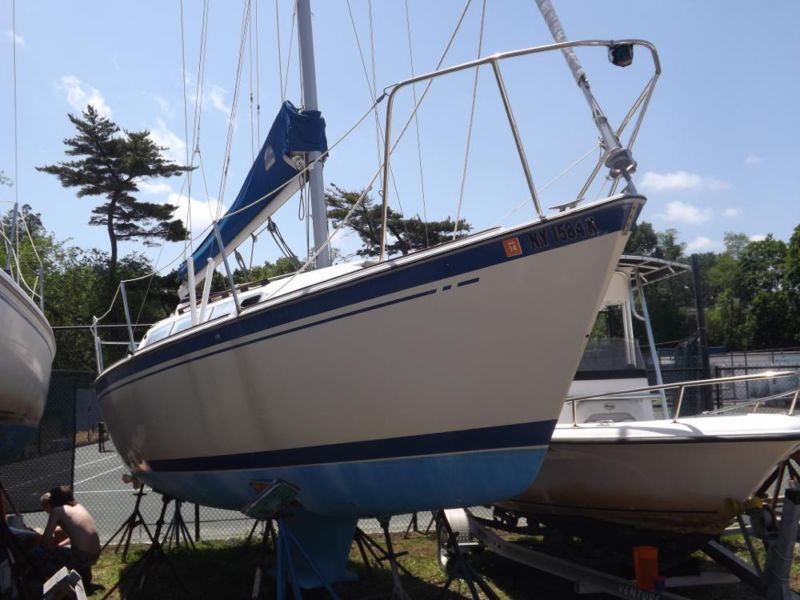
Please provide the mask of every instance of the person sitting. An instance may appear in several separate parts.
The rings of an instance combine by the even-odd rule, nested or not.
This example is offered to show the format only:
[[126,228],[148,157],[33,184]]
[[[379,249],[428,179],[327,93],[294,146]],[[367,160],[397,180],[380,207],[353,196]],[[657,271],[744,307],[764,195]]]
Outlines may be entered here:
[[55,570],[63,566],[77,571],[86,585],[90,584],[92,577],[91,568],[100,556],[100,544],[95,521],[85,507],[75,501],[72,486],[59,486],[42,495],[41,500],[42,507],[50,515],[39,544],[56,563]]

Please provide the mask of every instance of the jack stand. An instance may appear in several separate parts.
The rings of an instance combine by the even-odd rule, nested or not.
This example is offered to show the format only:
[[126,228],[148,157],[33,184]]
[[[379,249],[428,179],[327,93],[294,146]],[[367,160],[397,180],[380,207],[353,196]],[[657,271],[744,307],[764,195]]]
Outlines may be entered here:
[[473,600],[480,600],[477,587],[491,600],[499,600],[499,598],[474,569],[467,559],[466,555],[459,542],[459,535],[453,531],[445,511],[440,511],[436,517],[438,552],[438,558],[441,566],[449,576],[441,592],[440,598],[444,597],[450,586],[457,579],[462,579],[467,585]]
[[263,528],[261,540],[259,544],[259,556],[258,565],[256,568],[253,586],[251,594],[251,600],[258,600],[261,596],[262,582],[264,575],[264,570],[266,562],[266,558],[270,551],[269,544],[270,539],[272,539],[272,550],[277,549],[277,537],[273,525],[272,518],[265,520],[256,520],[245,543],[242,548],[244,550],[248,547],[249,543],[252,538],[257,527],[260,523],[263,524]]
[[[751,512],[751,522],[757,536],[763,540],[767,553],[763,570],[759,568],[758,561],[754,561],[754,566],[748,564],[716,541],[709,542],[703,550],[710,557],[731,571],[743,581],[770,600],[798,600],[800,597],[791,590],[789,582],[794,546],[797,541],[800,528],[800,488],[796,484],[786,489],[780,522],[776,524],[773,512],[762,509]],[[752,557],[754,552],[745,530],[743,530]]]
[[146,552],[134,563],[130,567],[106,593],[100,600],[107,600],[113,592],[122,586],[124,582],[131,578],[135,583],[134,589],[124,595],[125,599],[132,600],[138,596],[147,597],[144,592],[148,577],[153,567],[162,562],[166,564],[184,595],[190,597],[188,592],[179,577],[172,563],[165,554],[162,546],[159,541],[165,520],[166,509],[171,500],[170,496],[162,495],[162,508],[156,526],[154,535],[151,534],[149,529],[143,520],[141,524],[144,528],[151,543]]
[[126,562],[133,533],[137,527],[143,526],[152,544],[152,538],[141,513],[140,508],[142,497],[147,494],[144,491],[144,484],[140,484],[135,493],[136,498],[133,512],[101,548],[101,552],[107,548],[117,536],[121,534],[120,538],[115,549],[115,554],[119,553],[120,547],[124,546],[122,557],[123,562]]
[[[372,559],[376,564],[380,564],[386,560],[391,560],[389,553],[374,540],[371,536],[367,535],[364,531],[357,527],[354,536],[354,541],[357,545],[367,572],[371,572],[372,567],[367,556],[367,552],[371,555]],[[397,563],[397,568],[404,574],[411,577],[411,573],[403,566]],[[408,554],[404,552],[395,555],[395,557]]]
[[195,549],[194,543],[190,536],[189,531],[181,511],[182,501],[175,499],[167,500],[167,496],[164,496],[166,503],[174,502],[174,510],[172,520],[166,530],[163,541],[166,548],[179,548],[182,543],[188,548]]
[[431,512],[431,516],[429,520],[427,525],[423,531],[419,529],[418,513],[414,512],[404,534],[404,539],[408,538],[412,530],[416,533],[425,535],[429,534],[431,529],[435,523],[435,512]]
[[273,545],[275,545],[276,535],[274,528],[272,519],[255,519],[253,524],[241,548],[243,552],[245,552],[256,535],[256,531],[261,525],[261,530],[260,534],[262,538],[261,544],[265,543],[265,538],[269,538],[271,536],[273,540]]
[[[386,547],[385,556],[381,560],[388,560],[391,567],[393,584],[392,600],[410,600],[403,588],[400,573],[401,568],[396,559],[408,553],[407,552],[395,553],[394,550],[389,530],[389,526],[391,518],[390,516],[380,516],[378,521],[383,531]],[[404,572],[409,573],[404,568]]]

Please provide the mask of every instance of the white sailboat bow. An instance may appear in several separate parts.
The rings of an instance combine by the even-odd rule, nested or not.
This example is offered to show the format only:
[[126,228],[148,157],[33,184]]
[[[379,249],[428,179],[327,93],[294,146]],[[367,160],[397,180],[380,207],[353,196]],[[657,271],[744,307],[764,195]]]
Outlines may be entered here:
[[[402,82],[387,92],[385,178],[391,146],[391,110],[394,93],[406,85],[487,64],[493,68],[539,217],[514,227],[492,229],[400,257],[327,267],[229,291],[225,296],[182,303],[174,315],[153,326],[126,358],[102,370],[95,385],[103,415],[117,449],[133,473],[144,482],[175,497],[211,506],[240,509],[278,482],[298,491],[288,524],[327,582],[341,578],[357,517],[485,503],[519,494],[536,475],[593,321],[631,228],[645,201],[629,181],[624,191],[592,203],[569,207],[547,217],[541,209],[498,67],[504,59],[579,46],[615,47],[618,42],[596,41],[567,42],[499,54]],[[328,153],[320,113],[285,104],[232,207],[184,267],[187,279],[220,261],[253,224],[269,215]],[[634,164],[613,131],[603,155],[614,179],[630,179]],[[631,39],[651,53],[657,72],[625,120],[647,103],[660,68],[653,46]],[[318,575],[308,575],[307,585],[320,585]],[[384,179],[384,203],[390,187]]]

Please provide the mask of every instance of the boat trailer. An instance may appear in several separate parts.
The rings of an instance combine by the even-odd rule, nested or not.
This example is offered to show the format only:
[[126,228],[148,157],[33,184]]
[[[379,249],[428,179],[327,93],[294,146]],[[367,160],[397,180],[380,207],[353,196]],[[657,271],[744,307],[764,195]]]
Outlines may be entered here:
[[[504,539],[493,530],[500,529],[515,533],[514,527],[501,521],[478,518],[466,509],[450,509],[441,511],[437,517],[437,535],[440,563],[449,574],[447,586],[456,578],[465,579],[474,599],[478,598],[476,585],[492,600],[497,597],[486,585],[468,561],[467,554],[479,546],[505,558],[572,582],[577,594],[602,593],[619,598],[643,600],[686,600],[685,597],[666,590],[672,588],[742,582],[753,588],[768,600],[800,600],[800,596],[790,589],[790,575],[794,546],[800,539],[800,484],[786,488],[780,519],[768,507],[749,510],[750,530],[740,516],[738,521],[750,553],[752,564],[747,563],[717,541],[708,542],[701,550],[729,572],[705,572],[695,576],[665,577],[656,590],[644,590],[637,586],[635,581],[595,569],[588,566]],[[766,555],[763,567],[759,564],[749,531],[765,545]],[[530,534],[530,530],[519,529],[515,532]]]

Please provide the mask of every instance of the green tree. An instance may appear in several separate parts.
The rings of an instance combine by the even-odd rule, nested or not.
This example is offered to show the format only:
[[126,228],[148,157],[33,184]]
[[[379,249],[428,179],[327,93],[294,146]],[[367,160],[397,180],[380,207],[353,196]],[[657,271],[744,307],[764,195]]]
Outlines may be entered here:
[[113,281],[116,277],[118,258],[118,242],[128,240],[142,240],[145,245],[155,244],[154,240],[178,241],[184,239],[187,233],[181,221],[172,219],[176,206],[144,202],[136,199],[135,193],[139,191],[138,184],[143,178],[169,177],[181,174],[191,169],[166,160],[161,153],[165,150],[152,140],[147,130],[137,132],[123,131],[116,123],[101,115],[89,104],[80,117],[69,114],[69,118],[77,130],[77,135],[64,140],[67,155],[82,158],[36,168],[37,170],[56,175],[64,187],[78,187],[77,196],[103,196],[107,201],[93,209],[89,224],[107,227],[110,245],[109,273]]
[[[455,222],[451,219],[424,222],[419,217],[407,218],[389,208],[387,214],[387,226],[388,232],[386,250],[388,255],[400,253],[405,255],[412,251],[436,245],[451,240],[455,229]],[[370,257],[379,256],[382,233],[382,205],[376,205],[368,195],[350,217],[345,226],[356,232],[364,244],[363,248],[357,251],[358,256]],[[361,195],[360,192],[346,191],[332,184],[326,192],[326,200],[328,208],[328,217],[336,228],[343,223],[346,216],[353,208]],[[463,220],[459,220],[456,237],[461,237],[471,230],[471,226]]]
[[724,254],[732,257],[737,260],[744,249],[750,241],[749,236],[743,233],[725,232],[723,240],[724,240],[725,252]]
[[640,223],[636,223],[632,226],[630,235],[625,247],[624,254],[647,257],[654,256],[658,246],[658,236],[650,222],[643,221]]

